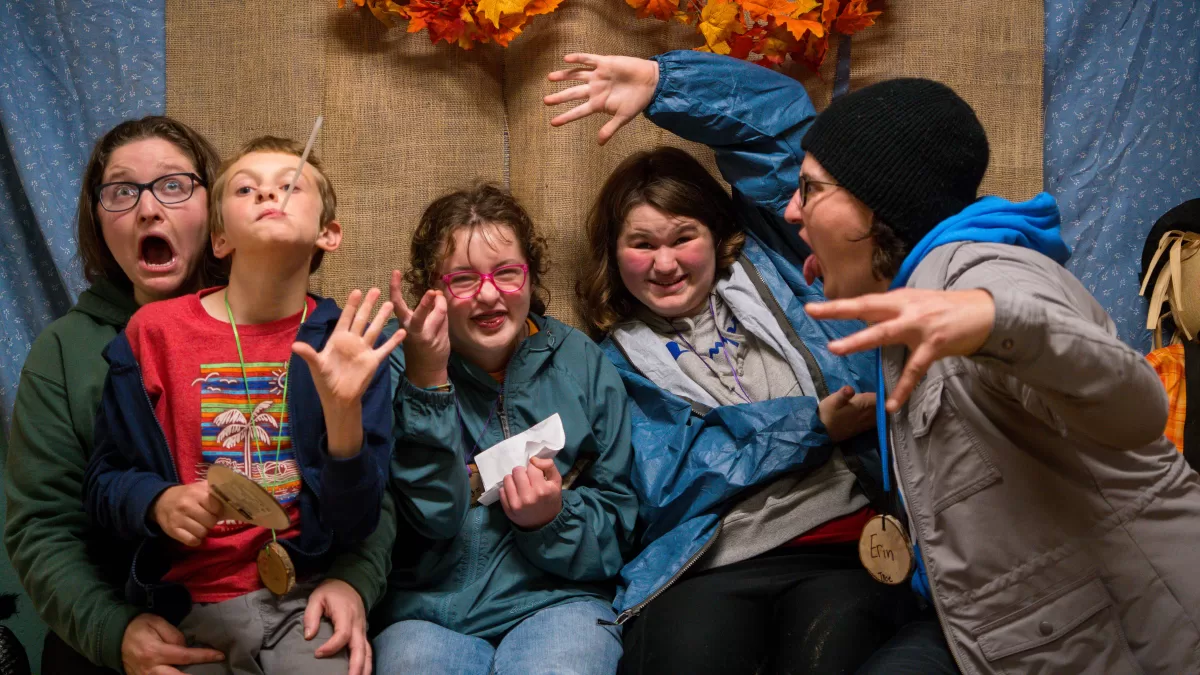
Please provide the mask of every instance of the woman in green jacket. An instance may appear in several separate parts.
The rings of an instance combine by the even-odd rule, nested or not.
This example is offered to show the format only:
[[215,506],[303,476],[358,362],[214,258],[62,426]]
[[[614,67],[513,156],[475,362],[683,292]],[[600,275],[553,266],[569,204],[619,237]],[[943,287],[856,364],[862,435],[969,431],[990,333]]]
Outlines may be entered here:
[[[210,661],[220,654],[183,648],[173,626],[124,602],[122,585],[128,569],[127,550],[91,536],[82,504],[82,479],[93,445],[93,422],[108,368],[101,351],[117,335],[140,304],[196,290],[210,250],[207,239],[207,184],[219,165],[216,151],[204,138],[184,124],[165,117],[151,117],[119,124],[98,141],[85,168],[79,200],[76,237],[84,273],[91,286],[80,295],[77,305],[38,335],[24,364],[15,401],[4,479],[8,505],[4,543],[27,594],[50,629],[43,654],[43,672],[105,672],[92,663],[119,670],[124,662],[134,673],[159,664]],[[130,191],[144,190],[133,209],[112,212],[103,205]]]
[[[426,209],[413,240],[408,280],[422,296],[419,305],[410,312],[400,291],[399,273],[393,273],[392,299],[409,337],[394,356],[396,380],[396,441],[392,467],[399,526],[388,592],[373,618],[386,629],[375,639],[379,673],[572,673],[604,675],[614,673],[622,650],[612,607],[614,580],[631,548],[637,506],[630,479],[632,455],[626,393],[618,373],[588,336],[544,315],[540,281],[545,269],[544,244],[524,210],[506,191],[485,184],[438,199]],[[475,461],[476,455],[556,414],[561,421],[564,445],[553,460],[535,457],[502,477],[497,501],[489,505]]]
[[[95,536],[82,507],[82,480],[93,446],[93,424],[108,368],[102,352],[140,305],[196,291],[222,275],[209,243],[207,189],[220,163],[214,147],[189,126],[167,117],[154,116],[119,123],[96,143],[83,174],[77,221],[77,239],[85,276],[91,286],[80,295],[77,305],[38,335],[24,364],[16,397],[4,474],[7,514],[3,541],[26,592],[49,629],[43,653],[43,675],[123,672],[140,675],[163,665],[156,673],[177,673],[173,667],[222,660],[220,651],[187,648],[181,633],[163,619],[125,601],[123,587],[129,568],[129,549]],[[382,591],[393,527],[390,500],[385,506],[379,530],[359,552],[339,558],[330,577],[308,601],[334,620],[335,637],[318,648],[318,655],[336,653],[348,644],[358,660],[371,659],[365,632],[365,609]],[[134,198],[134,206],[122,208],[121,196]]]

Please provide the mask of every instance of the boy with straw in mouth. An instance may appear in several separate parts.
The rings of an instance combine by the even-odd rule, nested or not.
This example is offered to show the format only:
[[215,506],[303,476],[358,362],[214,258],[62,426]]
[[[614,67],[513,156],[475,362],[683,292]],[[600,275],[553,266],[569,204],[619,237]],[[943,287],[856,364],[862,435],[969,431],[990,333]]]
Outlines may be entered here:
[[[189,642],[223,651],[225,662],[186,667],[191,674],[287,672],[292,675],[370,673],[370,649],[365,637],[365,599],[382,591],[382,568],[359,543],[376,529],[385,499],[385,471],[391,448],[390,378],[384,360],[405,337],[402,330],[385,341],[379,337],[392,303],[370,316],[380,291],[352,291],[342,312],[333,301],[307,294],[308,277],[341,242],[334,190],[319,160],[285,138],[263,137],[251,141],[223,166],[210,193],[213,251],[230,264],[229,285],[143,307],[104,352],[111,366],[96,427],[97,448],[85,478],[85,507],[97,525],[138,546],[127,589],[135,601],[177,623]],[[288,525],[277,530],[236,521],[209,481],[231,469],[264,488],[285,511]],[[326,638],[314,654],[303,642],[319,636]],[[391,539],[379,548],[387,555]]]

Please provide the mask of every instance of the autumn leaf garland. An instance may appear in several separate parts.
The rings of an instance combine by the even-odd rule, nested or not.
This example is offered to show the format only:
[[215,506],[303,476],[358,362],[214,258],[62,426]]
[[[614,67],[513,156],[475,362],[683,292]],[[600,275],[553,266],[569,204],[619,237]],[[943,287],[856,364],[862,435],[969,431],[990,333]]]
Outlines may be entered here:
[[[349,0],[359,7],[367,7],[375,17],[389,27],[399,20],[408,20],[407,32],[412,33],[427,30],[433,43],[445,41],[469,50],[477,43],[494,42],[505,47],[518,35],[531,17],[553,12],[563,0],[401,0]],[[338,7],[344,7],[348,0],[338,0]]]
[[685,0],[682,8],[673,5],[667,8],[655,0],[625,0],[643,16],[651,16],[664,20],[674,19],[688,25],[694,25],[706,44],[698,49],[779,66],[790,56],[814,71],[819,70],[827,52],[830,36],[834,34],[850,35],[874,24],[881,11],[871,11],[866,0],[708,0]]
[[[637,17],[679,21],[694,28],[706,43],[697,49],[778,66],[789,57],[816,71],[824,60],[831,34],[851,35],[872,25],[882,12],[870,9],[868,0],[624,0],[637,11]],[[397,20],[408,20],[407,31],[411,33],[427,30],[433,42],[445,41],[469,50],[477,43],[495,42],[505,47],[519,34],[531,17],[555,11],[562,0],[349,0],[359,7],[365,6],[384,24],[390,26]],[[339,8],[348,0],[338,0]]]

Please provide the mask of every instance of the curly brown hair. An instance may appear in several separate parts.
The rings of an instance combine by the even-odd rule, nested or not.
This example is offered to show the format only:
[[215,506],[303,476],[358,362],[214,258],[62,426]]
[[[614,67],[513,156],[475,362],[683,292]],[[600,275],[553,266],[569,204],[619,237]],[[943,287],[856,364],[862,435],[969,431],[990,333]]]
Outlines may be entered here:
[[[85,167],[78,202],[76,239],[78,243],[78,253],[86,280],[91,284],[103,279],[127,289],[132,287],[131,281],[120,267],[104,239],[97,213],[99,206],[97,190],[103,181],[104,172],[112,155],[118,148],[137,141],[156,138],[172,143],[193,165],[206,186],[212,186],[220,161],[215,147],[200,134],[184,123],[166,116],[148,116],[139,119],[122,122],[102,136],[95,144]],[[203,258],[187,284],[180,288],[181,292],[189,292],[204,287],[224,283],[225,275],[222,263],[215,257],[210,246],[206,246]]]
[[630,211],[639,205],[648,205],[665,214],[693,219],[708,228],[712,234],[716,251],[716,270],[719,275],[731,267],[741,252],[745,239],[742,223],[732,199],[719,182],[690,154],[677,148],[663,146],[629,156],[611,173],[600,192],[588,216],[588,235],[590,255],[585,260],[584,267],[577,289],[584,321],[595,336],[601,335],[632,314],[638,302],[622,282],[616,256],[616,245]]
[[[276,153],[292,155],[298,158],[303,156],[304,145],[287,138],[265,135],[254,138],[242,145],[235,154],[223,161],[209,192],[210,229],[215,235],[224,232],[223,216],[220,207],[229,179],[229,170],[240,160],[251,153]],[[313,167],[322,207],[319,224],[322,229],[336,218],[337,196],[324,165],[314,152],[310,152],[305,162]],[[323,260],[324,250],[316,249],[310,264],[310,275],[318,270]]]
[[541,281],[547,269],[546,241],[540,234],[526,211],[510,192],[490,182],[480,182],[467,189],[456,191],[438,198],[427,207],[421,217],[410,246],[410,265],[404,276],[406,284],[419,296],[439,283],[442,263],[454,252],[454,233],[461,229],[476,229],[491,225],[502,225],[511,229],[526,260],[533,290],[530,310],[539,314],[545,314],[548,294]]

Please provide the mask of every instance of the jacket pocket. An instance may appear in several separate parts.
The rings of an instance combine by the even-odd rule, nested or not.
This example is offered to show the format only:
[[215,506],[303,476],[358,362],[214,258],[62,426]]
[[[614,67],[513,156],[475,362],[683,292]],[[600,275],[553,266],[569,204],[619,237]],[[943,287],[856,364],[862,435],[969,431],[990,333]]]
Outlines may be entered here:
[[1133,658],[1108,592],[1096,576],[1089,576],[1024,608],[983,626],[979,632],[978,643],[985,658],[1000,672],[1037,674],[1064,673],[1106,675],[1137,674],[1143,672]]
[[950,387],[946,386],[947,378],[942,378],[927,384],[921,398],[910,406],[908,416],[914,438],[926,467],[925,490],[929,497],[932,510],[935,515],[998,481],[1002,475],[986,454],[972,426],[972,422],[962,414]]

